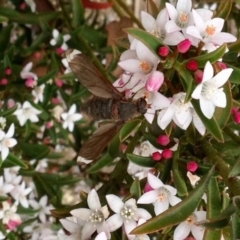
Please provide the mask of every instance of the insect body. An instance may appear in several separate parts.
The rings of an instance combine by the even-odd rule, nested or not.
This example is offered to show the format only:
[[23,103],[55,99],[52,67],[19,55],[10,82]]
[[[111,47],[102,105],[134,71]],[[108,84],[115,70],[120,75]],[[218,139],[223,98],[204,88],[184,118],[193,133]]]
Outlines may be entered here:
[[86,87],[95,96],[91,99],[83,106],[82,111],[93,117],[95,120],[108,119],[115,121],[104,125],[95,131],[91,137],[84,143],[79,153],[80,156],[84,158],[93,160],[98,157],[104,148],[121,128],[125,122],[135,117],[146,113],[147,109],[147,104],[144,98],[140,98],[134,101],[131,99],[125,99],[122,93],[112,86],[112,84],[105,79],[85,55],[81,54],[75,54],[69,62],[69,66],[82,85]]

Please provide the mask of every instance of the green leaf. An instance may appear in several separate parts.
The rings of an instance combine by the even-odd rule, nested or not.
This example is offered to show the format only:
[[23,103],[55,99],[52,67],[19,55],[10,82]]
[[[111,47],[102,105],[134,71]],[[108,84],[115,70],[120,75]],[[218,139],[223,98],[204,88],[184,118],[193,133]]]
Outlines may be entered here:
[[228,178],[234,177],[240,174],[240,157],[235,163],[231,169],[228,175]]
[[13,107],[2,112],[0,114],[1,117],[5,117],[5,118],[9,116],[13,115],[13,114],[16,110],[17,109],[17,105],[13,106]]
[[94,163],[90,168],[88,168],[87,172],[91,174],[92,173],[98,172],[100,169],[108,165],[113,162],[114,158],[107,153],[95,162]]
[[234,42],[229,45],[228,46],[229,51],[238,52],[240,51],[240,39]]
[[8,162],[10,162],[15,166],[19,166],[24,169],[27,169],[28,167],[28,165],[22,161],[16,156],[11,153],[9,153],[9,154],[4,162],[10,161]]
[[168,227],[178,224],[182,222],[193,213],[199,204],[201,200],[203,193],[204,193],[210,179],[214,172],[214,168],[213,166],[206,176],[205,177],[201,179],[201,180],[195,189],[182,201],[176,205],[170,208],[164,212],[157,216],[147,221],[147,222],[140,226],[134,229],[131,233],[132,234],[143,234],[155,232]]
[[45,83],[49,80],[55,77],[56,74],[58,70],[55,69],[49,72],[45,75],[44,76],[39,78],[37,82],[38,83],[38,87],[39,86]]
[[240,219],[239,214],[235,213],[235,215],[234,213],[232,217],[231,230],[232,234],[231,238],[232,237],[231,239],[238,240],[236,239],[240,239],[240,230],[239,232],[240,226]]
[[130,192],[132,196],[136,199],[140,198],[142,190],[141,192],[141,188],[140,183],[138,178],[136,178],[132,184],[130,188]]
[[221,142],[225,141],[224,140],[222,133],[222,132],[217,122],[213,116],[211,119],[207,119],[203,114],[200,108],[199,101],[192,99],[192,101],[191,101],[194,108],[199,117],[202,121],[206,128],[217,141]]
[[217,240],[221,240],[221,231],[219,230],[206,230],[204,233],[204,235],[203,240],[207,240],[212,239]]
[[50,151],[50,149],[45,145],[40,144],[36,144],[28,143],[20,141],[18,144],[19,144],[24,154],[31,159],[33,158],[38,159],[42,159],[48,155]]
[[77,28],[82,22],[84,18],[84,9],[82,5],[82,2],[78,0],[74,0],[70,1],[72,2],[72,14],[73,12],[72,21],[72,26],[73,28]]
[[128,160],[140,166],[144,167],[148,167],[150,168],[155,166],[156,162],[153,161],[151,157],[144,157],[137,155],[129,153],[126,155]]
[[[218,48],[214,51],[206,54],[197,56],[198,57],[191,58],[191,60],[195,60],[198,64],[199,69],[200,68],[203,68],[206,64],[207,61],[211,61],[209,62],[213,63],[217,61],[224,56],[226,49],[226,44],[224,44]],[[184,67],[188,61],[189,60],[185,60],[182,64]]]
[[128,122],[124,124],[124,125],[120,131],[119,138],[120,136],[120,141],[122,142],[126,140],[130,135],[138,129],[142,122],[140,119],[135,119],[133,120]]
[[4,53],[4,52],[7,48],[10,42],[10,38],[11,32],[13,26],[14,25],[10,24],[5,27],[1,29],[0,36],[0,53]]
[[179,166],[177,161],[179,157],[179,150],[178,150],[174,152],[173,159],[173,163],[172,167],[173,173],[173,178],[175,186],[177,190],[178,195],[181,196],[186,196],[188,193],[186,183],[184,178],[181,172],[179,171],[178,166]]
[[123,30],[135,38],[139,40],[145,45],[157,56],[157,51],[160,46],[162,46],[162,44],[160,40],[156,37],[153,35],[149,33],[144,30],[139,29],[135,28],[128,28]]
[[0,196],[0,203],[6,201],[10,200],[10,197],[6,196]]
[[228,67],[233,69],[233,71],[231,75],[230,76],[229,81],[232,83],[236,84],[240,84],[240,76],[239,78],[240,74],[240,69],[237,67],[233,66],[229,64],[227,64]]
[[225,19],[225,21],[228,17],[231,11],[232,7],[232,0],[227,0],[225,1],[220,1],[220,4],[219,4],[214,16],[216,19],[216,17]]

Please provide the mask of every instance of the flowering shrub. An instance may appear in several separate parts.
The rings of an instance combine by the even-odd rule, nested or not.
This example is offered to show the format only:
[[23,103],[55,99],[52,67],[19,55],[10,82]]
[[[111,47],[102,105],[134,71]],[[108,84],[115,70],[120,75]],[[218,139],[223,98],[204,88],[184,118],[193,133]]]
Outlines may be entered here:
[[[240,70],[238,60],[240,42],[237,38],[238,24],[234,25],[239,6],[229,0],[221,1],[211,11],[209,4],[194,5],[191,0],[178,0],[175,6],[171,3],[157,4],[152,0],[146,0],[146,9],[141,11],[139,20],[122,0],[101,3],[87,0],[57,1],[12,0],[0,2],[0,59],[1,63],[0,80],[1,109],[0,114],[0,239],[36,239],[47,240],[68,239],[95,240],[114,239],[172,239],[177,240],[200,239],[240,239],[239,201],[240,197],[239,98]],[[118,102],[132,104],[138,111],[136,117],[106,124],[93,119],[83,111],[90,108],[102,112],[108,111],[111,116],[118,117]],[[104,81],[92,86],[93,78],[104,79],[114,86],[113,92],[122,96],[115,105],[98,91]],[[91,151],[101,151],[97,159],[87,159],[80,149],[86,148],[86,141]],[[89,91],[102,98],[99,105],[90,107],[85,105],[91,95]],[[145,104],[143,109],[139,109],[138,103]],[[97,135],[99,141],[91,141]]]

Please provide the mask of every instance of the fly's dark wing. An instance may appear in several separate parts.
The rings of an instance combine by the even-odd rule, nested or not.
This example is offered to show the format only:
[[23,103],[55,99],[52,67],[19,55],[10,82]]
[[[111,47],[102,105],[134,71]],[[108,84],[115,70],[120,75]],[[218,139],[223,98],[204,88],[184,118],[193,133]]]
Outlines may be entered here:
[[80,150],[79,155],[80,156],[86,159],[90,160],[94,160],[99,157],[99,156],[103,150],[107,145],[113,138],[121,128],[125,122],[121,121],[120,121],[112,123],[108,123],[98,128],[89,139],[85,142]]
[[103,98],[108,98],[121,99],[123,95],[113,87],[111,83],[104,78],[98,70],[88,58],[88,57],[83,54],[74,54],[73,59],[69,61],[69,65],[72,71],[77,78],[83,86],[85,86],[90,92],[96,96]]

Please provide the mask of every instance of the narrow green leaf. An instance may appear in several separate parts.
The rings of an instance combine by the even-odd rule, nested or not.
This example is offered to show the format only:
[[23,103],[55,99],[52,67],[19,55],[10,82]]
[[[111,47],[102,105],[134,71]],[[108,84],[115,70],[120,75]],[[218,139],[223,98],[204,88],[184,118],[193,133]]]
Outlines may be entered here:
[[135,119],[131,121],[130,121],[125,124],[124,125],[120,131],[119,138],[120,136],[120,141],[122,142],[126,140],[130,135],[138,129],[141,124],[142,121],[139,119]]
[[232,238],[230,239],[234,240],[233,239],[235,240],[240,239],[240,230],[239,232],[240,226],[240,219],[239,214],[235,213],[235,215],[234,213],[232,217],[231,230],[232,236],[231,236]]
[[227,64],[228,67],[233,69],[233,71],[231,75],[230,76],[229,81],[232,83],[236,84],[240,84],[240,76],[239,78],[240,74],[240,70],[239,68],[229,64]]
[[136,199],[140,198],[141,194],[141,188],[140,183],[138,178],[136,178],[131,186],[130,191],[131,195]]
[[120,147],[121,143],[120,140],[119,133],[117,134],[116,135],[108,146],[108,152],[109,154],[113,159],[119,156],[120,151]]
[[217,141],[221,142],[225,141],[224,140],[222,133],[222,132],[217,122],[213,116],[211,119],[207,119],[203,114],[200,108],[199,101],[192,99],[192,101],[191,101],[194,108],[199,117],[202,121],[206,128]]
[[151,34],[147,32],[144,30],[139,29],[135,28],[128,28],[123,30],[135,38],[139,40],[145,45],[157,56],[157,51],[160,46],[162,46],[162,44],[160,40]]
[[204,233],[204,235],[203,240],[207,240],[212,239],[217,240],[221,240],[221,231],[219,230],[206,230]]
[[55,77],[56,74],[58,70],[55,69],[49,72],[45,75],[44,76],[39,78],[37,82],[38,83],[38,87],[39,86],[45,83],[54,77]]
[[73,15],[72,20],[72,27],[75,28],[79,27],[81,24],[84,18],[84,9],[82,5],[82,2],[78,0],[74,0],[70,1],[72,2],[72,11]]
[[140,226],[134,229],[131,233],[132,234],[143,234],[155,232],[165,228],[170,227],[179,223],[183,221],[193,213],[199,204],[201,200],[203,193],[204,193],[210,179],[214,172],[214,167],[212,167],[210,171],[208,173],[200,182],[197,186],[183,201],[172,207],[167,210],[161,214],[147,221],[147,222]]
[[50,150],[46,145],[38,144],[36,144],[28,143],[21,141],[17,144],[19,144],[21,148],[25,155],[29,157],[29,158],[42,159],[45,157],[49,154]]
[[107,153],[104,155],[99,159],[95,162],[94,163],[90,168],[88,168],[87,172],[91,174],[92,173],[98,172],[100,169],[108,165],[113,162],[114,158],[112,157]]
[[188,193],[186,184],[185,180],[183,176],[178,168],[179,165],[178,164],[179,153],[178,150],[174,152],[173,159],[173,163],[172,167],[173,173],[173,178],[175,186],[177,190],[178,195],[181,196],[186,196]]
[[238,40],[234,42],[229,45],[228,46],[229,51],[238,52],[240,51],[240,39],[238,39]]
[[145,157],[129,153],[126,155],[128,160],[140,166],[144,167],[148,167],[150,168],[155,166],[156,162],[155,162],[150,158],[152,157]]
[[0,116],[2,117],[6,117],[5,118],[12,115],[16,110],[17,109],[17,105],[13,106],[13,107],[2,112],[0,112]]
[[225,1],[220,1],[220,4],[219,4],[214,16],[216,19],[216,17],[225,19],[225,21],[228,17],[231,11],[232,7],[232,0],[227,0]]
[[10,38],[11,32],[13,26],[14,25],[10,24],[5,27],[1,29],[0,36],[0,53],[3,53],[7,48],[10,42]]
[[231,169],[228,176],[229,178],[234,177],[240,174],[240,157],[235,163]]
[[24,169],[27,169],[28,167],[28,165],[22,161],[16,156],[11,153],[9,153],[9,154],[4,162],[7,161],[11,162],[14,166],[19,166]]
[[[226,44],[224,44],[218,48],[214,51],[206,54],[197,56],[198,57],[191,58],[191,60],[195,60],[198,64],[199,69],[200,68],[203,68],[208,60],[209,61],[212,63],[216,62],[217,61],[224,56],[226,49]],[[186,65],[186,64],[188,61],[189,60],[185,60],[182,64],[182,65]]]

